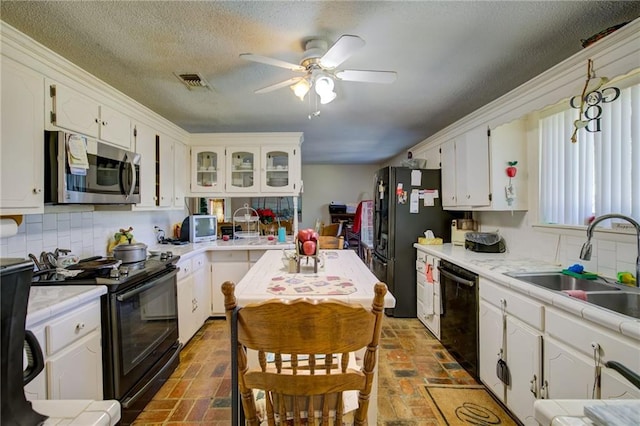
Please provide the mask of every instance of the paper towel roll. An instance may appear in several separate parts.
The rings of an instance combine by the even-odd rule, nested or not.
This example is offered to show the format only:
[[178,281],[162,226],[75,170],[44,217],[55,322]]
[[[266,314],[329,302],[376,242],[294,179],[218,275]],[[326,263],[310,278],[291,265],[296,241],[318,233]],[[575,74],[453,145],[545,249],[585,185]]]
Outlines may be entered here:
[[18,229],[18,225],[15,220],[7,218],[2,218],[0,221],[0,238],[4,238],[16,235]]

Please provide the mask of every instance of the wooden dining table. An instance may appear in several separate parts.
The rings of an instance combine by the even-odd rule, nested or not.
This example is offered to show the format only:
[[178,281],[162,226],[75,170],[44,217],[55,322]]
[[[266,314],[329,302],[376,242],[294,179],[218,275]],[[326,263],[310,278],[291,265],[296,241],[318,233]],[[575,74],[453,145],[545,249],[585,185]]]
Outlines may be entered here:
[[[316,273],[313,266],[314,258],[301,258],[300,272],[290,273],[287,262],[282,260],[293,251],[268,250],[262,256],[235,287],[235,291],[238,307],[271,299],[296,299],[300,298],[321,299],[335,299],[350,303],[358,303],[370,309],[374,296],[374,285],[379,281],[353,250],[320,250],[317,261],[319,266]],[[237,363],[232,362],[234,369],[232,373],[232,404],[234,424],[243,424],[243,415],[238,393]],[[374,426],[377,421],[377,390],[378,378],[376,361],[371,397],[368,412],[368,423]],[[388,291],[384,299],[384,308],[395,308],[395,297]],[[237,345],[236,337],[232,331],[232,349]],[[253,362],[257,363],[257,357]]]

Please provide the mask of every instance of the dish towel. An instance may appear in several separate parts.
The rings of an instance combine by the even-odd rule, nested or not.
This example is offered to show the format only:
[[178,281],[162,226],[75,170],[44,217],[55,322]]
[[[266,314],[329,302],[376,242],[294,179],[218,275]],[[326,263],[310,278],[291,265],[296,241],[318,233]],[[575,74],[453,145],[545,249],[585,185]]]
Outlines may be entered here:
[[565,290],[562,292],[568,295],[568,296],[576,298],[585,301],[587,301],[587,295],[585,291],[581,290]]

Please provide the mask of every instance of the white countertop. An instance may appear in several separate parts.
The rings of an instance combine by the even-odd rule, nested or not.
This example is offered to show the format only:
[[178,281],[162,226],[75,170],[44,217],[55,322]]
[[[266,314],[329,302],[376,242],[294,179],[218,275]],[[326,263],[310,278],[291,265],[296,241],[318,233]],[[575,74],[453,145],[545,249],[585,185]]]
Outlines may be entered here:
[[505,253],[478,253],[467,250],[463,247],[450,244],[436,245],[421,245],[416,243],[413,247],[440,258],[453,262],[499,284],[592,322],[634,339],[640,340],[640,320],[614,312],[569,296],[563,293],[550,290],[504,275],[505,272],[561,271],[562,266],[560,265]]
[[[282,251],[267,251],[236,286],[235,293],[239,305],[245,305],[249,303],[255,303],[272,298],[298,298],[303,297],[323,299],[329,297],[338,299],[350,303],[359,303],[365,306],[370,306],[374,296],[374,285],[379,281],[357,255],[353,250],[320,250],[325,260],[323,265],[315,275],[311,267],[304,267],[299,274],[289,274],[282,261]],[[280,295],[276,295],[266,290],[272,278],[280,276],[291,278],[297,275],[316,276],[320,277],[337,276],[351,280],[355,285],[356,291],[350,294],[336,295],[305,293]],[[388,291],[385,297],[385,308],[391,308],[395,306],[395,297]]]
[[51,286],[31,286],[26,321],[26,329],[55,315],[73,308],[88,301],[98,298],[107,292],[106,286],[89,285],[79,286],[72,285],[64,286],[49,285]]
[[[604,424],[601,422],[594,423],[587,415],[587,410],[592,409],[591,411],[599,410],[601,415],[599,418],[604,420],[607,425],[616,426],[635,426],[640,424],[640,418],[633,418],[640,409],[640,400],[538,400],[534,403],[535,419],[540,425],[547,426],[588,426],[596,424]],[[603,413],[609,409],[614,409],[610,412],[615,413],[621,409],[626,410],[633,409],[632,418],[621,418],[609,413]]]
[[88,400],[37,400],[31,402],[34,410],[39,413],[50,417],[43,424],[43,426],[60,426],[64,425],[75,426],[113,426],[117,424],[121,417],[120,403],[115,400],[96,401]]
[[239,239],[224,241],[220,239],[212,242],[191,243],[182,245],[160,244],[150,245],[147,250],[152,253],[157,252],[171,251],[173,254],[187,257],[208,251],[227,251],[250,250],[272,250],[293,249],[294,245],[293,236],[287,236],[287,241],[283,243],[278,242],[277,239],[270,240],[266,237]]

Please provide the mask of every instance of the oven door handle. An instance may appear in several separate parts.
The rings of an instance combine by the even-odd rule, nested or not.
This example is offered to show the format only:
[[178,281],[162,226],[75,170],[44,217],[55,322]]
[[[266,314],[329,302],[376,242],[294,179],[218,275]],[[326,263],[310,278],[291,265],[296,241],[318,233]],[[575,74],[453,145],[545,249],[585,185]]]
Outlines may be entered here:
[[474,287],[475,283],[475,281],[467,280],[457,276],[445,269],[439,266],[438,269],[439,270],[441,275],[459,284],[461,284],[470,287]]
[[136,182],[137,181],[136,177],[134,159],[136,158],[132,158],[127,154],[125,154],[125,161],[130,165],[132,176],[131,189],[129,193],[125,195],[125,200],[127,200],[131,197],[132,197],[135,190]]
[[116,298],[120,303],[156,285],[157,282],[162,279],[170,278],[177,275],[179,268],[176,269],[169,273],[160,276],[148,283],[120,295],[117,295]]

